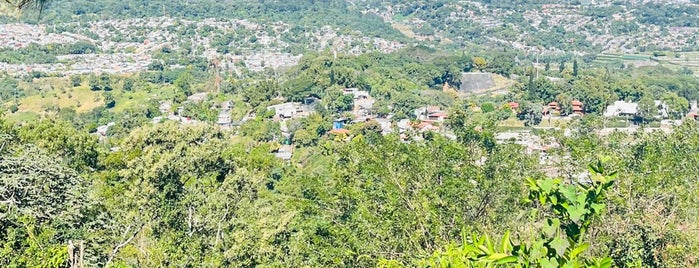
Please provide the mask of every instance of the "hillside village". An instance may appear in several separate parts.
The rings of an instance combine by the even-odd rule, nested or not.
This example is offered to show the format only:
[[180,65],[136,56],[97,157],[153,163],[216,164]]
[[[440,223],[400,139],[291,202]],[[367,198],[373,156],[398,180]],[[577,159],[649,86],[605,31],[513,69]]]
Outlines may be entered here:
[[[471,41],[484,44],[509,46],[526,51],[535,51],[546,54],[562,54],[566,52],[587,53],[636,53],[655,49],[680,51],[695,50],[699,49],[697,37],[699,26],[673,26],[667,27],[639,22],[634,8],[653,1],[627,1],[621,5],[616,1],[607,0],[589,1],[581,1],[577,4],[564,3],[558,4],[544,4],[539,8],[526,9],[522,12],[490,6],[476,1],[461,1],[441,6],[426,0],[415,3],[396,4],[383,1],[367,11],[378,15],[390,24],[407,26],[418,40],[438,40],[446,43]],[[679,4],[697,7],[695,2],[681,0],[679,1],[658,1],[665,5],[675,5]],[[563,36],[569,38],[560,44],[541,38],[548,34],[554,34],[557,40]],[[426,8],[415,7],[440,6],[436,11]],[[478,38],[464,36],[464,31]],[[456,27],[460,31],[449,30],[449,26]],[[406,17],[407,10],[414,12]]]
[[[18,23],[0,24],[0,49],[23,49],[34,43],[44,46],[74,43],[80,41],[89,42],[98,46],[101,52],[92,54],[57,55],[57,63],[41,64],[11,64],[0,61],[0,68],[9,74],[20,75],[34,71],[64,75],[98,73],[120,74],[133,73],[147,70],[147,66],[153,62],[153,55],[165,49],[175,51],[188,50],[191,57],[203,57],[210,61],[219,61],[223,70],[240,74],[244,69],[256,72],[268,68],[277,69],[296,65],[302,54],[300,48],[293,52],[289,51],[290,41],[297,42],[304,40],[312,41],[313,46],[308,49],[321,51],[327,49],[342,53],[359,54],[369,51],[392,52],[405,46],[401,43],[376,37],[372,38],[363,36],[357,31],[353,36],[340,34],[330,27],[325,27],[313,32],[305,32],[298,36],[290,32],[292,26],[282,23],[269,24],[263,25],[245,20],[230,20],[208,19],[201,21],[194,21],[164,17],[142,19],[110,20],[86,23],[66,23],[54,25],[33,25]],[[283,37],[294,35],[293,40],[288,40]]]
[[[98,52],[56,55],[53,63],[9,63],[0,61],[0,68],[8,74],[18,76],[37,72],[61,76],[100,74],[124,75],[148,71],[156,61],[174,69],[186,67],[171,58],[163,57],[164,53],[179,53],[179,57],[202,57],[220,73],[228,73],[239,76],[248,72],[278,71],[296,66],[306,50],[329,51],[333,54],[359,55],[368,52],[392,53],[409,45],[377,37],[368,37],[357,31],[349,33],[327,26],[318,28],[311,32],[300,32],[291,25],[282,22],[262,23],[246,20],[205,19],[198,21],[164,17],[34,25],[18,23],[0,24],[1,49],[19,50],[37,45],[49,48],[58,45],[84,42],[97,46]],[[512,10],[498,9],[477,2],[464,1],[443,8],[451,11],[445,19],[452,22],[464,21],[492,32],[510,29],[520,34],[506,38],[496,33],[485,41],[540,55],[554,55],[571,51],[563,47],[535,44],[528,33],[534,31],[540,34],[553,31],[552,26],[561,26],[563,31],[575,33],[569,43],[587,42],[601,53],[638,53],[638,47],[649,47],[673,50],[683,50],[696,43],[698,27],[663,27],[641,24],[637,31],[620,34],[611,29],[612,24],[635,20],[632,10],[624,10],[607,17],[595,17],[583,14],[590,5],[612,7],[612,1],[598,1],[577,6],[562,4],[543,5],[540,9],[529,9],[520,14],[529,25],[525,28],[504,20],[515,15]],[[359,123],[375,123],[383,135],[398,133],[403,141],[420,140],[423,133],[432,132],[454,139],[454,133],[447,128],[448,108],[431,104],[415,109],[409,118],[394,119],[394,113],[378,116],[373,106],[376,101],[369,92],[355,88],[344,88],[343,94],[352,96],[353,107],[346,117],[335,117],[329,135],[348,137],[354,134],[346,127]],[[232,130],[256,116],[252,110],[242,117],[231,116],[236,105],[233,100],[217,102],[210,108],[218,113],[214,122],[203,122],[184,115],[183,106],[173,110],[174,102],[161,99],[159,108],[161,115],[153,118],[151,122],[175,121],[184,124],[203,124],[214,123],[225,130]],[[399,4],[365,10],[369,13],[375,13],[388,23],[407,26],[413,29],[412,37],[419,42],[452,42],[455,37],[439,30],[423,37],[418,29],[435,23],[417,14],[408,18],[395,19],[406,6]],[[282,136],[275,139],[288,144],[293,134],[287,125],[288,121],[298,121],[314,113],[322,99],[309,98],[301,102],[283,102],[286,98],[278,97],[279,103],[265,108],[274,114],[272,120],[279,123]],[[603,135],[616,131],[635,132],[638,128],[635,121],[641,113],[637,103],[618,100],[604,109],[603,116],[607,121],[626,122],[623,126],[606,127],[598,132]],[[473,94],[506,94],[513,83],[509,81],[506,86],[496,85],[490,73],[476,72],[462,72],[459,94],[463,97]],[[561,109],[558,102],[540,103],[543,123],[533,128],[554,129],[574,118],[586,116],[583,102],[574,100],[564,105],[572,107],[570,114],[561,115]],[[497,140],[502,143],[514,140],[528,148],[546,148],[533,134],[521,139],[521,131],[499,133]],[[678,124],[676,116],[671,120],[665,103],[656,99],[657,114],[651,117],[660,121],[659,125],[645,130],[661,129],[666,130]],[[187,97],[183,105],[210,102],[210,93],[200,92]],[[640,56],[626,60],[638,66],[658,64],[649,57]],[[105,139],[114,123],[110,122],[97,128],[96,134]],[[518,114],[521,106],[514,100],[503,104],[509,108],[513,116]],[[696,118],[699,111],[694,100],[685,118]],[[543,69],[543,64],[534,62],[536,68]],[[299,48],[297,43],[307,43],[307,47]],[[564,78],[548,77],[555,82]],[[291,149],[281,154],[287,158]],[[579,56],[585,51],[575,51]]]

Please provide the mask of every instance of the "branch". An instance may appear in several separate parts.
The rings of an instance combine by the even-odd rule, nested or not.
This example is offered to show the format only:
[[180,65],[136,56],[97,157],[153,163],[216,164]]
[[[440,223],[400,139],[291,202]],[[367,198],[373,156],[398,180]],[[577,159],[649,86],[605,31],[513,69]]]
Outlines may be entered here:
[[112,262],[114,257],[115,257],[119,250],[131,242],[141,230],[145,227],[145,223],[143,223],[129,238],[120,244],[115,247],[111,253],[108,260],[105,265],[105,267],[108,267],[111,262]]

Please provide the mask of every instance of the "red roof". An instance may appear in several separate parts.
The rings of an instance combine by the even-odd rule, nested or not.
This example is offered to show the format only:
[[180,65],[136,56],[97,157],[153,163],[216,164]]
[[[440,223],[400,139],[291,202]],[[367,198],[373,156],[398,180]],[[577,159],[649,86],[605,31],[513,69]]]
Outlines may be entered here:
[[572,101],[572,105],[575,106],[582,106],[583,104],[583,103],[577,100],[573,100],[575,101]]
[[429,115],[431,117],[447,117],[447,114],[444,112],[436,112]]
[[507,104],[511,107],[510,108],[514,109],[519,107],[519,104],[516,102],[510,102]]
[[552,107],[555,106],[557,107],[558,105],[558,103],[554,101],[554,102],[549,103],[548,106]]
[[339,129],[334,129],[329,132],[330,134],[339,135],[337,134],[342,134],[349,135],[350,133],[350,131],[346,129],[341,128]]
[[571,109],[574,111],[583,111],[582,107],[578,106],[575,106]]

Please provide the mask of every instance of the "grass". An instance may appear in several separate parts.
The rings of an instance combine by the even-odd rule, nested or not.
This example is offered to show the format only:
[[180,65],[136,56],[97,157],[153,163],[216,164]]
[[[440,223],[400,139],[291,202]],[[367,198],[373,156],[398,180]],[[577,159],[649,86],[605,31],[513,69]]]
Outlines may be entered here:
[[525,128],[524,123],[513,116],[514,117],[510,117],[510,118],[500,122],[498,125],[498,127],[507,128]]
[[32,112],[38,114],[42,114],[46,113],[47,108],[54,106],[62,109],[72,107],[79,113],[87,112],[103,104],[102,99],[101,92],[92,92],[86,85],[82,85],[74,88],[69,88],[62,90],[64,87],[59,88],[54,85],[54,89],[46,91],[36,94],[19,99],[20,104],[19,109],[20,112]]
[[6,113],[5,114],[4,118],[13,123],[30,122],[39,120],[40,116],[37,114],[33,112],[21,112],[17,112],[12,114],[8,112]]
[[[86,81],[81,85],[73,88],[68,78],[48,78],[36,79],[31,82],[20,82],[19,86],[26,95],[25,97],[19,99],[19,111],[10,117],[18,121],[27,121],[35,119],[40,116],[46,114],[53,113],[56,108],[62,109],[69,108],[75,109],[76,113],[85,113],[103,105],[104,103],[103,91],[91,91],[88,86]],[[130,92],[124,92],[118,87],[111,92],[116,100],[114,111],[119,112],[141,105],[146,104],[152,100],[157,100],[172,99],[174,94],[173,86],[167,85],[148,85],[138,90]]]

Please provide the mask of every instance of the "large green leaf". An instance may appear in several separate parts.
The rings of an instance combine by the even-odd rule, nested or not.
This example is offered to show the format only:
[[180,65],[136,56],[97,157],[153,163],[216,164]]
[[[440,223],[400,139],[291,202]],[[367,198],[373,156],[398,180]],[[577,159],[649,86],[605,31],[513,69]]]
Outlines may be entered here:
[[571,206],[567,208],[567,211],[571,220],[574,222],[578,223],[583,215],[589,211],[583,207],[585,206],[581,205],[574,205],[576,206]]
[[565,253],[566,249],[570,246],[570,243],[566,240],[559,237],[555,237],[553,241],[550,242],[549,246],[555,250],[557,254],[557,255],[562,257]]

